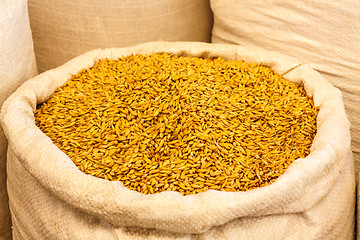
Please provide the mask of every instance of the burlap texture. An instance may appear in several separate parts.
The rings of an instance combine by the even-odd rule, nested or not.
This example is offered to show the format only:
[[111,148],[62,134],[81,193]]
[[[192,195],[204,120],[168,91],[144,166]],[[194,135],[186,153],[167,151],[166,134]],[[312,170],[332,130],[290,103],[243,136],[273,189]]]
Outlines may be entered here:
[[[32,40],[27,9],[27,0],[2,0],[0,3],[0,107],[7,97],[17,89],[24,81],[29,79],[36,74],[36,67]],[[0,127],[0,239],[7,240],[11,238],[11,223],[6,186],[6,172],[5,168],[6,164],[6,156],[7,142],[1,126]]]
[[123,47],[150,41],[193,41],[210,42],[212,22],[212,15],[209,4],[209,0],[159,0],[155,1],[139,0],[78,0],[74,1],[44,0],[29,0],[29,13],[34,42],[36,56],[39,72],[54,68],[83,53],[97,48],[114,47]]
[[[182,42],[153,42],[127,48],[116,48],[92,51],[78,57],[55,69],[46,72],[26,82],[7,100],[2,109],[1,118],[9,144],[8,177],[8,185],[14,232],[14,238],[19,239],[329,239],[352,239],[354,227],[355,185],[353,162],[350,149],[350,126],[345,113],[341,92],[324,79],[321,75],[305,64],[300,64],[297,60],[272,52],[230,45]],[[260,63],[270,67],[290,80],[304,85],[308,95],[313,96],[315,105],[321,107],[317,121],[318,131],[309,156],[295,161],[275,183],[266,187],[245,192],[224,192],[212,190],[200,194],[185,196],[175,192],[166,192],[150,195],[144,195],[124,188],[120,182],[111,182],[86,175],[77,169],[70,159],[53,144],[34,124],[34,112],[36,105],[45,101],[50,97],[57,87],[62,85],[74,74],[84,68],[92,66],[96,60],[107,57],[113,60],[123,55],[155,52],[168,52],[178,55],[186,55],[204,57],[220,57]]]
[[315,1],[301,0],[297,1],[285,0],[258,0],[254,1],[238,0],[210,0],[214,16],[214,26],[212,32],[212,43],[228,43],[258,47],[295,57],[306,63],[319,72],[336,87],[342,91],[344,99],[345,108],[351,123],[352,149],[354,156],[356,173],[360,172],[360,67],[360,1],[356,0],[340,1],[331,1],[321,0]]

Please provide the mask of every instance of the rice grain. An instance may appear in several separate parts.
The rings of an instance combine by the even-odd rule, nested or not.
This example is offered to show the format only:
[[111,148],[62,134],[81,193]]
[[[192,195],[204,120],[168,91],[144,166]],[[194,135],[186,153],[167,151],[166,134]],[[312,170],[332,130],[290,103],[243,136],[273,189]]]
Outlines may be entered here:
[[146,194],[152,194],[164,191],[177,191],[185,195],[194,194],[212,189],[226,191],[244,191],[266,186],[274,182],[296,159],[306,157],[310,152],[310,148],[316,132],[316,120],[318,109],[307,95],[303,87],[288,81],[267,67],[240,61],[225,60],[221,58],[209,59],[161,54],[150,55],[129,55],[116,60],[103,59],[98,61],[93,67],[81,71],[75,75],[64,85],[58,88],[51,98],[39,106],[35,114],[36,124],[76,165],[83,173],[113,181],[121,181],[127,188]]

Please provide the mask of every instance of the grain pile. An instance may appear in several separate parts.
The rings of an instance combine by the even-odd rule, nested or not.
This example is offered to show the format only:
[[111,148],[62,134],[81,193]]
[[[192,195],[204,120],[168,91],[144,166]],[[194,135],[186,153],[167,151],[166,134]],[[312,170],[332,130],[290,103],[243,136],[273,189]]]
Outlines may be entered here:
[[303,88],[285,79],[265,66],[238,61],[229,61],[221,58],[207,59],[194,57],[174,56],[167,54],[153,54],[151,55],[131,55],[115,60],[101,59],[91,68],[82,70],[61,87],[44,103],[39,105],[35,114],[36,124],[76,165],[84,173],[109,180],[121,181],[125,187],[146,194],[174,190],[186,195],[198,193],[211,189],[226,191],[244,191],[268,185],[275,181],[295,159],[306,157],[309,153],[311,144],[316,133],[316,119],[318,110]]

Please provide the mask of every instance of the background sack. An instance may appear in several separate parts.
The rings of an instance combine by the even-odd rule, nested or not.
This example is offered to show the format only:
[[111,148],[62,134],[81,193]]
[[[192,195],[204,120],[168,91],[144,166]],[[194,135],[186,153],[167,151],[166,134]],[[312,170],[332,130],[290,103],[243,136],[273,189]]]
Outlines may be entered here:
[[[350,148],[350,128],[344,109],[341,93],[307,65],[302,65],[294,59],[270,52],[230,45],[183,42],[154,42],[127,48],[97,50],[89,52],[74,59],[60,67],[46,72],[26,82],[7,100],[2,109],[1,119],[9,142],[8,185],[15,239],[265,239],[343,239],[353,239],[355,203],[355,181],[353,163]],[[185,196],[175,192],[166,192],[150,195],[146,195],[126,189],[119,181],[112,182],[87,175],[78,170],[71,160],[52,143],[34,124],[34,111],[37,104],[43,102],[50,97],[57,87],[62,85],[74,74],[80,70],[92,66],[99,58],[115,59],[125,54],[167,52],[175,54],[203,57],[221,57],[260,63],[273,68],[277,72],[294,82],[303,83],[308,94],[314,97],[315,105],[321,108],[318,118],[318,131],[309,156],[295,161],[275,183],[266,187],[246,192],[224,192],[212,190],[194,195]]]
[[[36,67],[32,40],[27,9],[27,0],[2,0],[0,3],[0,107],[7,97],[17,89],[23,82],[36,74]],[[8,198],[6,188],[6,173],[5,169],[6,163],[6,154],[7,142],[1,126],[0,127],[0,239],[11,239],[11,222],[8,204]]]
[[255,1],[237,0],[210,0],[214,16],[214,26],[212,32],[212,43],[234,43],[246,46],[255,46],[285,54],[298,58],[302,61],[310,64],[310,66],[319,72],[329,81],[342,91],[344,98],[345,108],[351,123],[352,147],[357,172],[360,171],[360,74],[360,1],[356,0],[339,1],[311,0],[301,0],[297,1],[285,0],[259,0]]
[[138,0],[101,0],[97,1],[89,0],[66,1],[52,0],[29,0],[29,13],[34,42],[36,56],[39,72],[54,68],[87,51],[98,48],[111,47],[123,47],[150,41],[162,40],[171,41],[198,41],[209,42],[212,24],[212,15],[208,0],[160,0],[156,1]]

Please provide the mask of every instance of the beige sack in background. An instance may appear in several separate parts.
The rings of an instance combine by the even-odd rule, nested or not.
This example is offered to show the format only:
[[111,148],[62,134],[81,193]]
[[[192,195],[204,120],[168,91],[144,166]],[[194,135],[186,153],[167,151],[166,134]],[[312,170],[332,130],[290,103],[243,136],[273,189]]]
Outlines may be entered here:
[[[27,0],[2,0],[0,3],[0,107],[7,97],[17,89],[24,81],[29,79],[36,74],[36,67],[32,40],[27,9]],[[0,240],[7,240],[11,238],[11,223],[6,186],[6,173],[5,169],[6,163],[6,153],[7,143],[1,125],[0,128]]]
[[298,58],[303,62],[309,63],[311,67],[318,71],[329,81],[342,91],[344,98],[345,108],[351,123],[352,149],[354,156],[356,172],[360,172],[360,39],[360,1],[356,0],[339,1],[313,0],[302,0],[298,1],[286,0],[258,0],[254,1],[238,0],[210,0],[214,16],[214,25],[212,33],[212,43],[232,43],[247,46],[254,46],[286,54]]
[[[8,187],[15,239],[183,239],[206,240],[204,239],[289,239],[324,240],[353,239],[355,203],[355,181],[353,163],[350,148],[350,127],[344,109],[341,92],[308,66],[299,64],[296,60],[279,54],[230,45],[182,42],[154,42],[126,48],[117,48],[92,51],[78,57],[57,68],[39,75],[23,84],[5,103],[1,112],[1,119],[9,144],[8,175]],[[157,52],[168,52],[173,54],[203,57],[221,57],[265,64],[292,81],[303,84],[308,94],[314,97],[315,106],[321,106],[317,121],[317,133],[309,156],[295,161],[275,183],[266,187],[245,192],[225,192],[212,190],[194,195],[183,196],[179,193],[169,191],[151,195],[146,195],[126,189],[118,180],[113,182],[83,174],[69,158],[54,145],[51,140],[36,127],[34,121],[34,112],[38,104],[47,100],[55,90],[81,69],[90,67],[99,59],[105,58],[114,59],[124,55]]]
[[195,41],[210,42],[212,22],[212,15],[209,4],[209,0],[160,0],[156,1],[138,0],[65,0],[29,0],[29,13],[31,26],[33,34],[36,57],[39,71],[40,72],[56,67],[77,56],[92,49],[108,47],[123,47],[150,41],[164,40],[169,41]]

